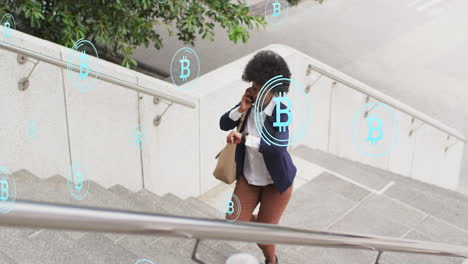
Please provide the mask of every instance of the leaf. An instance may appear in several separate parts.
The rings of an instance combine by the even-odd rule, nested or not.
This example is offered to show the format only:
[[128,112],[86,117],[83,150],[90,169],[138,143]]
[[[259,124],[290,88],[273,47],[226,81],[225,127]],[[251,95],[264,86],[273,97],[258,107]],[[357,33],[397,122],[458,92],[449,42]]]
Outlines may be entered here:
[[98,49],[106,53],[121,56],[123,67],[135,67],[138,63],[131,57],[135,48],[141,45],[147,46],[151,41],[156,49],[163,47],[163,40],[159,33],[166,31],[169,37],[176,37],[185,43],[193,45],[198,37],[214,41],[216,26],[223,28],[227,31],[230,40],[236,43],[240,41],[248,42],[252,30],[265,27],[266,23],[263,17],[252,15],[249,8],[244,1],[204,0],[169,0],[165,3],[161,3],[157,0],[115,0],[111,1],[101,0],[40,0],[14,0],[4,2],[0,7],[0,11],[15,10],[15,16],[18,21],[24,21],[21,26],[25,32],[31,32],[38,37],[52,41],[65,46],[71,46],[79,38],[86,38],[92,40]]

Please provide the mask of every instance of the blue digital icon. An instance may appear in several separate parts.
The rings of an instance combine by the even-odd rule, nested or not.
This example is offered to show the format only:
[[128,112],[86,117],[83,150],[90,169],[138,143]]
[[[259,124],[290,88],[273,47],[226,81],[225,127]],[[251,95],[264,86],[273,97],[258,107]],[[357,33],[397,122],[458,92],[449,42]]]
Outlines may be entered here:
[[[310,123],[310,110],[311,108],[309,99],[303,87],[295,81],[289,78],[284,78],[281,74],[272,78],[264,84],[260,91],[254,104],[254,120],[257,130],[264,141],[269,145],[283,146],[284,147],[292,145],[296,143],[305,135]],[[296,109],[296,113],[301,110],[302,114],[302,119],[297,121],[300,124],[291,132],[289,128],[294,119],[291,111],[292,107],[292,100],[283,93],[279,93],[277,97],[273,97],[273,99],[276,103],[276,118],[272,126],[278,128],[278,132],[285,132],[289,130],[288,138],[284,138],[279,135],[273,130],[265,126],[265,123],[261,117],[263,106],[267,97],[271,90],[278,86],[285,85],[285,83],[290,83],[298,92],[301,96],[303,109]],[[281,120],[282,115],[286,115],[286,121]]]
[[138,260],[135,264],[156,264],[151,261],[147,259],[142,259]]
[[385,104],[377,102],[373,102],[364,105],[357,110],[353,116],[351,133],[353,143],[362,154],[372,157],[380,157],[390,152],[394,147],[398,140],[399,129],[398,122],[394,110]]
[[190,62],[187,58],[186,56],[183,56],[181,60],[179,60],[181,68],[180,73],[181,71],[181,73],[179,77],[181,79],[184,81],[188,80],[187,79],[190,75],[191,74],[190,69]]
[[[285,132],[287,127],[291,124],[292,120],[292,116],[291,111],[292,104],[291,100],[287,97],[286,97],[284,92],[280,93],[278,97],[274,97],[273,99],[276,103],[276,120],[273,124],[274,127],[278,127],[280,132]],[[287,116],[287,121],[282,122],[281,119],[281,114],[286,114]],[[284,101],[286,108],[281,108],[281,105]]]
[[232,200],[228,200],[227,203],[227,208],[226,213],[230,215],[232,215],[234,212],[234,202]]
[[67,176],[67,186],[72,196],[73,197],[77,200],[82,200],[86,197],[89,192],[89,180],[86,172],[82,166],[78,163],[73,163],[71,167]]
[[7,180],[3,179],[1,180],[0,181],[0,200],[4,201],[8,200],[9,196],[9,185]]
[[223,211],[224,211],[226,215],[225,220],[229,222],[234,222],[239,218],[241,211],[241,204],[239,198],[234,194],[230,195],[226,195],[224,199],[225,207]]
[[368,137],[365,139],[368,141],[372,144],[377,144],[383,137],[383,133],[382,129],[383,123],[381,119],[377,117],[373,116],[371,117],[367,117],[366,119],[368,123]]
[[282,23],[288,16],[289,5],[287,1],[288,0],[268,0],[267,2],[266,0],[265,11],[265,18],[268,23],[272,25],[278,25]]
[[74,188],[79,191],[82,190],[83,186],[83,176],[81,172],[79,171],[78,170],[75,174],[75,183]]
[[4,45],[10,45],[2,41],[9,39],[9,41],[11,41],[12,31],[14,29],[16,29],[16,23],[13,16],[10,14],[4,14],[0,20],[0,25],[2,26],[2,30],[1,34],[2,38],[1,38],[3,46]]
[[16,184],[14,179],[9,170],[3,167],[0,167],[0,212],[2,213],[6,213],[10,212],[13,208],[16,201]]
[[83,80],[88,76],[89,72],[89,58],[87,54],[86,56],[86,51],[82,51],[79,58],[80,66],[79,76],[81,80]]
[[30,139],[32,139],[36,137],[38,131],[37,126],[37,122],[33,120],[29,120],[28,123],[27,130],[27,134]]
[[281,13],[281,3],[277,0],[276,1],[272,3],[273,7],[273,15],[274,17],[278,17]]
[[99,60],[95,59],[91,60],[90,57],[91,56],[99,58],[97,50],[93,44],[89,41],[84,39],[80,39],[76,42],[75,42],[70,51],[67,63],[67,70],[68,76],[73,87],[77,90],[81,92],[89,91],[96,85],[99,74]]
[[143,142],[143,135],[142,133],[139,125],[136,125],[132,131],[132,145],[137,149],[141,149],[141,145]]
[[6,23],[5,21],[3,25],[4,27],[4,37],[7,37],[5,38],[9,37],[10,33],[11,35],[11,26],[9,22],[7,20]]
[[199,59],[197,54],[194,50],[190,48],[185,47],[180,49],[174,54],[172,58],[170,70],[172,82],[178,89],[185,90],[191,89],[195,86],[196,80],[199,76],[200,72],[200,64]]

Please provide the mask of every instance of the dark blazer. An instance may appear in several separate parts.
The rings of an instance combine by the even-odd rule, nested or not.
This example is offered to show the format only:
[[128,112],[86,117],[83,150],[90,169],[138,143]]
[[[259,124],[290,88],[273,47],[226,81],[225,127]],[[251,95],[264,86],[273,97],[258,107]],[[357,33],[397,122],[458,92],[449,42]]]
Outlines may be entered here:
[[[286,147],[280,146],[266,142],[262,137],[260,141],[259,151],[263,156],[265,163],[267,169],[274,182],[274,184],[278,189],[282,193],[290,187],[294,180],[297,170]],[[276,120],[276,105],[272,112],[272,116],[267,116],[265,120],[263,129],[265,129],[275,138],[285,140],[289,138],[289,130],[286,128],[284,132],[279,132],[278,128],[273,126],[273,124]],[[236,175],[238,180],[243,173],[246,145],[241,143],[236,146],[235,160],[236,162]],[[233,108],[220,117],[220,128],[225,131],[231,130],[239,124],[240,120],[236,121],[230,119],[229,114],[232,109],[236,108],[241,104],[238,104]],[[244,131],[252,106],[246,114],[245,120],[240,130],[242,132]],[[286,122],[288,118],[284,115],[281,115],[281,121]],[[281,104],[281,109],[286,108],[285,104]],[[279,144],[281,142],[275,142],[272,138],[272,141]]]

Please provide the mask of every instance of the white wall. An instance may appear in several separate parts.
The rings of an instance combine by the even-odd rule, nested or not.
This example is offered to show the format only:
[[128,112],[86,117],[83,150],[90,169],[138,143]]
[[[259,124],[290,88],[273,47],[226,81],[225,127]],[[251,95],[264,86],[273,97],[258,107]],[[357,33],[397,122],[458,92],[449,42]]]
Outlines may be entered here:
[[[38,176],[44,178],[58,173],[63,175],[67,172],[70,161],[68,148],[65,118],[65,108],[61,73],[61,69],[45,63],[39,63],[30,78],[31,86],[24,92],[18,90],[18,80],[27,75],[33,66],[33,61],[22,65],[18,64],[16,54],[12,53],[0,48],[0,156],[0,165],[13,171],[23,168],[27,168]],[[14,38],[14,44],[18,46],[33,50],[40,50],[42,54],[55,58],[60,58],[59,49],[50,45],[42,45],[37,41],[29,41],[33,38],[26,35],[24,40],[22,33],[20,38]],[[28,123],[31,119],[36,121],[37,131],[35,138],[31,139],[28,136]]]
[[[175,105],[168,111],[159,127],[153,126],[153,118],[164,110],[164,103],[157,105],[153,104],[153,98],[114,84],[99,80],[94,88],[85,92],[77,91],[69,81],[66,70],[40,61],[30,78],[30,87],[25,91],[18,91],[17,83],[20,78],[27,75],[34,64],[30,62],[24,65],[17,64],[15,53],[0,48],[0,75],[2,79],[0,93],[0,111],[2,115],[0,122],[0,165],[8,168],[12,171],[26,169],[43,178],[58,174],[66,176],[72,162],[84,167],[89,178],[106,187],[118,184],[135,191],[144,187],[161,195],[171,191],[182,197],[199,194],[198,128],[198,110]],[[197,98],[190,98],[166,82],[152,78],[114,64],[100,60],[101,66],[100,73],[109,75],[133,84],[138,84],[156,90],[167,92],[175,96],[196,102]],[[68,57],[69,49],[16,31],[16,36],[11,43],[57,59]],[[27,123],[30,119],[37,122],[37,135],[31,139],[27,136]],[[142,148],[138,148],[134,142],[135,138],[134,129],[141,127],[143,138]]]
[[[24,168],[43,178],[57,174],[66,175],[71,162],[77,162],[86,168],[89,178],[106,187],[120,184],[132,190],[146,188],[160,195],[170,192],[183,198],[200,195],[218,183],[211,174],[216,163],[214,157],[224,145],[226,132],[219,130],[219,117],[237,103],[248,85],[241,80],[242,69],[253,54],[248,55],[214,71],[201,76],[195,88],[182,92],[169,83],[102,61],[101,72],[135,84],[172,95],[196,103],[195,109],[173,104],[167,111],[158,127],[153,125],[153,119],[166,109],[167,101],[155,105],[152,97],[100,80],[91,91],[79,92],[72,87],[67,78],[66,70],[41,61],[31,76],[29,89],[23,92],[17,90],[17,81],[30,70],[33,64],[18,65],[15,54],[0,48],[0,75],[2,79],[0,93],[0,111],[3,115],[0,121],[0,165],[13,171]],[[426,181],[448,188],[456,188],[461,158],[464,147],[459,141],[445,153],[446,135],[440,131],[427,125],[420,127],[410,138],[408,130],[414,127],[409,116],[396,110],[400,123],[400,142],[390,155],[375,159],[364,156],[356,150],[351,140],[350,127],[353,113],[364,104],[366,96],[340,83],[314,72],[306,76],[307,67],[310,63],[352,81],[356,81],[287,46],[273,45],[265,47],[276,51],[287,60],[293,73],[293,78],[305,88],[309,84],[313,85],[307,95],[311,103],[311,122],[308,132],[299,143]],[[12,43],[55,58],[67,57],[68,50],[55,44],[16,32],[17,36]],[[36,138],[28,139],[25,131],[28,119],[37,121],[38,133]],[[143,136],[141,148],[135,148],[133,130],[140,125]],[[302,94],[292,91],[293,100]]]

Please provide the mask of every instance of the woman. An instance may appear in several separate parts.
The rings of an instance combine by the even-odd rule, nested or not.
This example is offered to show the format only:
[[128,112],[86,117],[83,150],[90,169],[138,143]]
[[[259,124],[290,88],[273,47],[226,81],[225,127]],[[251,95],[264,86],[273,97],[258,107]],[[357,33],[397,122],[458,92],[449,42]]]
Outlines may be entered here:
[[[235,156],[237,180],[234,193],[239,199],[241,206],[241,211],[237,221],[249,221],[274,224],[278,223],[287,205],[292,193],[292,184],[296,173],[296,169],[287,150],[287,147],[279,146],[265,142],[262,138],[255,124],[254,111],[259,112],[257,123],[264,124],[263,129],[268,129],[269,133],[277,139],[287,139],[289,134],[288,129],[279,129],[272,124],[276,121],[277,106],[274,97],[281,93],[288,93],[290,82],[285,82],[282,86],[277,86],[264,96],[264,103],[258,110],[252,107],[263,85],[275,76],[281,75],[285,78],[290,78],[291,74],[287,64],[281,56],[271,51],[259,51],[246,65],[242,78],[245,82],[252,82],[252,86],[245,91],[240,103],[222,116],[220,120],[220,128],[225,131],[233,129],[238,126],[242,117],[245,116],[240,131],[232,130],[227,137],[227,143],[232,144],[237,144]],[[275,245],[258,244],[265,257],[265,263],[270,264],[279,263],[275,250]],[[260,202],[258,215],[251,214]],[[283,116],[288,116],[283,114],[280,118],[284,123]],[[281,105],[282,110],[286,105]],[[227,215],[228,220],[231,215]]]

